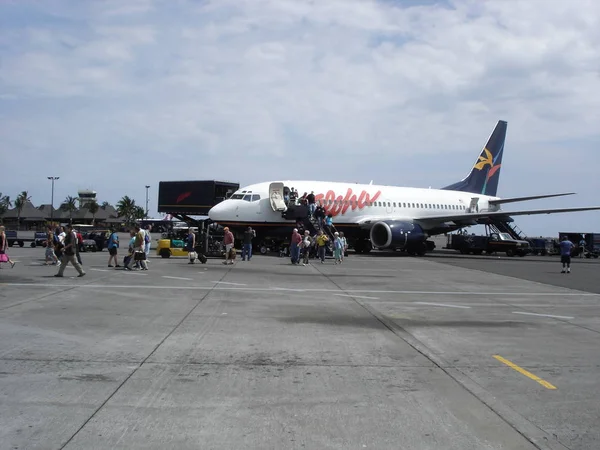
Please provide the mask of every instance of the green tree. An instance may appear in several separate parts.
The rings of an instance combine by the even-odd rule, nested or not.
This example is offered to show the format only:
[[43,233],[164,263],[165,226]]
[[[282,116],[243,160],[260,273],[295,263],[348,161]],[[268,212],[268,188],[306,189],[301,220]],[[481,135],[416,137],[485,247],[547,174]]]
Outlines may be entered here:
[[116,204],[116,209],[119,216],[125,218],[126,225],[130,226],[135,222],[135,218],[137,205],[136,206],[135,201],[127,196],[125,196]]
[[27,202],[31,201],[31,197],[28,195],[28,191],[22,191],[17,197],[14,203],[15,207],[17,210],[17,230],[20,230],[20,216],[23,209]]
[[104,211],[105,210],[109,207],[111,206],[109,202],[105,201],[103,203],[102,201],[101,207]]
[[133,218],[137,220],[138,219],[143,219],[146,217],[146,213],[145,209],[141,206],[136,205],[134,208],[133,213]]
[[2,193],[0,193],[0,219],[1,221],[4,215],[11,206],[12,208],[12,202],[10,201],[10,197],[6,195],[2,195]]
[[73,212],[77,210],[77,198],[71,196],[67,196],[65,200],[63,202],[60,207],[61,210],[69,213],[70,223],[71,225],[72,223],[72,218]]
[[100,206],[97,202],[96,200],[92,200],[89,204],[88,202],[88,210],[92,213],[93,217],[92,225],[96,224],[95,223],[95,220],[96,214],[100,208]]

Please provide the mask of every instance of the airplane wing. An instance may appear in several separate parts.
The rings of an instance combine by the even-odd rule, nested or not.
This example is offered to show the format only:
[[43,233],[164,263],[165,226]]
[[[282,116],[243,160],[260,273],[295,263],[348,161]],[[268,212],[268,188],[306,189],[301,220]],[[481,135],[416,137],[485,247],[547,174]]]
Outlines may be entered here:
[[560,193],[558,194],[552,194],[532,196],[520,197],[505,198],[493,200],[489,200],[488,203],[494,205],[532,200],[548,198],[564,196],[573,195],[576,193]]
[[527,215],[535,215],[561,213],[600,210],[600,206],[592,207],[578,207],[554,209],[527,210],[515,211],[492,211],[473,213],[459,213],[440,215],[433,215],[410,217],[391,214],[376,217],[372,216],[366,216],[358,220],[357,224],[365,228],[369,228],[375,223],[382,220],[414,220],[423,223],[432,222],[439,223],[452,221],[456,223],[474,224],[477,219],[492,218],[507,219],[512,216]]
[[594,207],[578,207],[554,209],[526,210],[514,211],[493,211],[473,213],[453,214],[441,215],[433,216],[415,217],[414,220],[424,221],[446,222],[444,221],[458,221],[458,222],[474,220],[485,218],[501,218],[524,215],[535,215],[561,213],[600,210],[600,206],[596,206]]

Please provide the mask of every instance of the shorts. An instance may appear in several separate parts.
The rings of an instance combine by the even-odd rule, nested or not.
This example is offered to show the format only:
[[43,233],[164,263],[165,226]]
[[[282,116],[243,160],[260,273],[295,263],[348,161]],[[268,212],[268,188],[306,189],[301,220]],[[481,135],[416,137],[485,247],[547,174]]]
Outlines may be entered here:
[[109,248],[108,251],[109,251],[109,255],[113,256],[117,255],[117,248],[115,247],[111,248]]
[[571,256],[569,255],[561,255],[561,263],[564,264],[570,264],[571,262]]

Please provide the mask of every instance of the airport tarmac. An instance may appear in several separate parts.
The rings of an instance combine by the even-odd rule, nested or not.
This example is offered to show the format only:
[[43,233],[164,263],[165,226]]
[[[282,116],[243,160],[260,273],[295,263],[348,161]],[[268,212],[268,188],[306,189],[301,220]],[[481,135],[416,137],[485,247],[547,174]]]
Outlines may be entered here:
[[440,449],[591,449],[600,448],[600,351],[600,295],[593,276],[600,267],[598,260],[575,261],[572,275],[561,275],[557,259],[460,257],[441,252],[425,258],[350,255],[341,266],[332,263],[292,266],[287,258],[255,256],[251,261],[224,267],[218,259],[190,266],[185,258],[162,259],[152,256],[149,271],[128,272],[106,268],[107,252],[82,254],[87,275],[77,279],[75,270],[67,267],[65,279],[52,277],[57,268],[42,265],[44,249],[11,248],[8,253],[19,263],[12,269],[5,264],[0,272],[0,449]]

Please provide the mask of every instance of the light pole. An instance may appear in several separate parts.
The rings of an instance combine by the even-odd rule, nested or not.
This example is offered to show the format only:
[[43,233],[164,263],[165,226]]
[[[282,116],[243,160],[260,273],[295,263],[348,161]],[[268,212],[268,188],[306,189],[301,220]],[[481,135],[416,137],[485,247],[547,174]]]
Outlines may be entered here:
[[145,186],[146,190],[146,219],[148,219],[148,214],[149,210],[148,205],[149,199],[148,195],[148,191],[150,187],[150,185],[147,185]]
[[52,225],[53,223],[53,206],[54,188],[54,182],[55,180],[59,180],[60,177],[46,177],[52,182],[51,199],[51,219],[50,221]]

